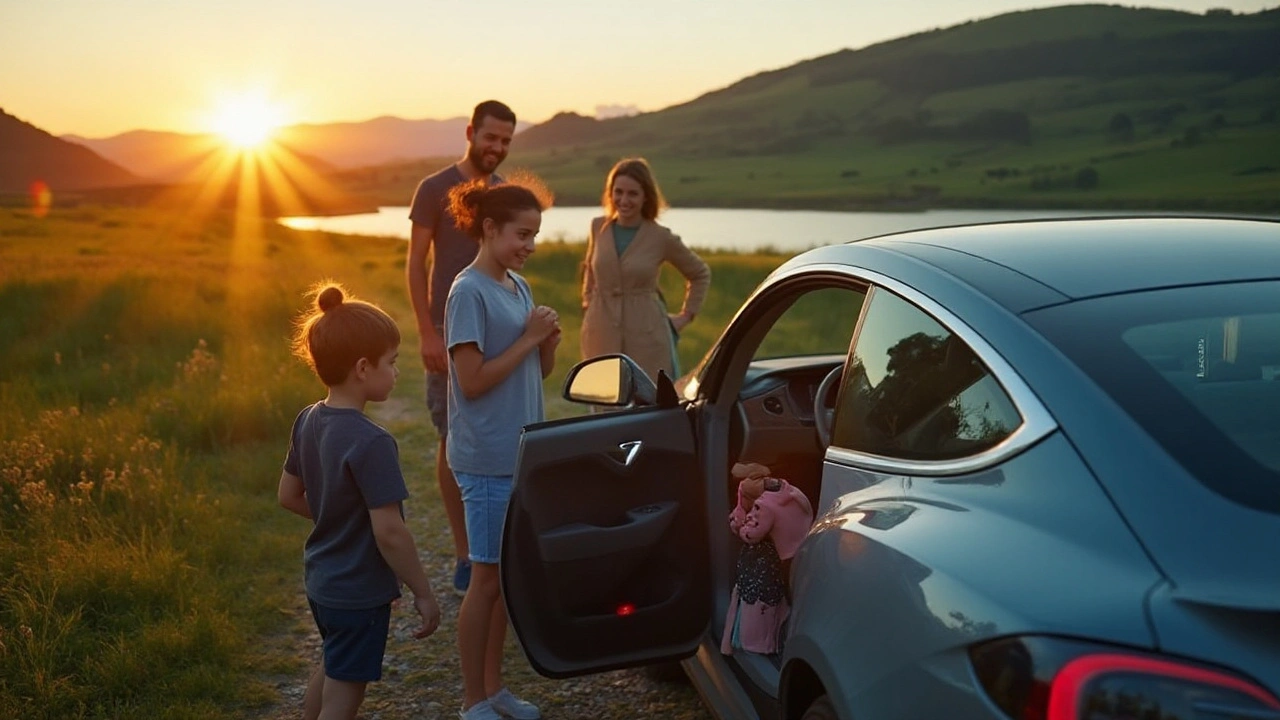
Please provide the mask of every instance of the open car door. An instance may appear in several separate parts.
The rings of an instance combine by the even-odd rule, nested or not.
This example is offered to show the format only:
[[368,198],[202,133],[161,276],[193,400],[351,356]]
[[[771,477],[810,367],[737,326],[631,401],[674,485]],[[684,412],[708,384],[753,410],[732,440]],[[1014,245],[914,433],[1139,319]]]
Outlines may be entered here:
[[514,485],[505,524],[500,565],[502,587],[509,616],[533,668],[546,677],[566,677],[686,657],[694,654],[711,616],[705,495],[689,408],[677,406],[625,410],[530,425],[522,435]]

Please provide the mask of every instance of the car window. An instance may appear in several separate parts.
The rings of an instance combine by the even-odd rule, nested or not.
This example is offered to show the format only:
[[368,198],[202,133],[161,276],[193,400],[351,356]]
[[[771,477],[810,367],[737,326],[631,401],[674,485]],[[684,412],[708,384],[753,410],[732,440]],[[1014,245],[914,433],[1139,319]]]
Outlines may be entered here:
[[1205,483],[1225,495],[1259,509],[1280,512],[1280,282],[1261,282],[1177,288],[1080,301],[1031,313],[1027,319],[1091,377],[1180,462]]
[[846,287],[829,287],[812,290],[797,298],[771,327],[753,355],[754,360],[806,355],[847,354],[854,327],[860,311],[864,297],[862,292]]
[[1011,399],[969,346],[922,310],[887,290],[874,289],[844,377],[833,428],[832,445],[859,452],[907,460],[945,460],[970,456],[998,444],[1014,432],[1022,421]]

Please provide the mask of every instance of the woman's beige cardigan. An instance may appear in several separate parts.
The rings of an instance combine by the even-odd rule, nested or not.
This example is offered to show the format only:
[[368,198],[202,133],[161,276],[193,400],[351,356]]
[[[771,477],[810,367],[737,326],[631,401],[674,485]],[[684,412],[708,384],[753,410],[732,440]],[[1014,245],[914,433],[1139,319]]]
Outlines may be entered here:
[[655,381],[660,368],[672,377],[672,340],[667,309],[659,293],[658,284],[662,263],[669,262],[687,279],[681,310],[691,315],[700,311],[709,287],[711,273],[706,263],[667,228],[647,219],[642,223],[632,242],[619,258],[612,231],[613,223],[600,216],[592,221],[585,262],[582,298],[584,312],[580,340],[583,359],[603,354],[622,352],[632,358]]

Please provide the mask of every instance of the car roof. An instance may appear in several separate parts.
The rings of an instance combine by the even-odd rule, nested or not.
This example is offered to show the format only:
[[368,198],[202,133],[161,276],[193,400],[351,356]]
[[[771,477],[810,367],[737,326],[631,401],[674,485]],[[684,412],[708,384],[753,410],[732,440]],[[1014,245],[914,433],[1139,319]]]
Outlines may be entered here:
[[1020,282],[1025,289],[1038,288],[1040,296],[1046,288],[1073,299],[1177,286],[1280,278],[1280,222],[1264,219],[1169,217],[1115,218],[1117,217],[1022,221],[929,229],[868,238],[851,244],[864,247],[873,246],[905,255],[930,264],[993,297],[1005,296],[1005,306],[1037,305],[1028,297],[1019,302],[1009,297],[1011,272],[1033,282]]

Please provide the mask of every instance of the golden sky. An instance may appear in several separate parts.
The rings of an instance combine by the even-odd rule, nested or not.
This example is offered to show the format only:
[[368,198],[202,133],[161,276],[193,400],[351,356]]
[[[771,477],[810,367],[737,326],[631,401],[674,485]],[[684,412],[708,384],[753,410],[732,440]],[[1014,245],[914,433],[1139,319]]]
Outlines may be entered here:
[[[847,48],[856,48],[916,32],[1016,10],[1064,3],[1041,0],[657,0],[627,3],[588,2],[577,0],[163,0],[0,0],[0,108],[51,133],[103,137],[135,129],[195,132],[213,129],[230,104],[265,104],[277,123],[358,121],[388,114],[410,119],[461,117],[480,99],[499,98],[513,107],[522,120],[539,122],[564,109],[590,115],[614,105],[652,111],[691,99],[755,73]],[[1279,0],[1153,0],[1149,6],[1202,12],[1213,6],[1253,13]]]

